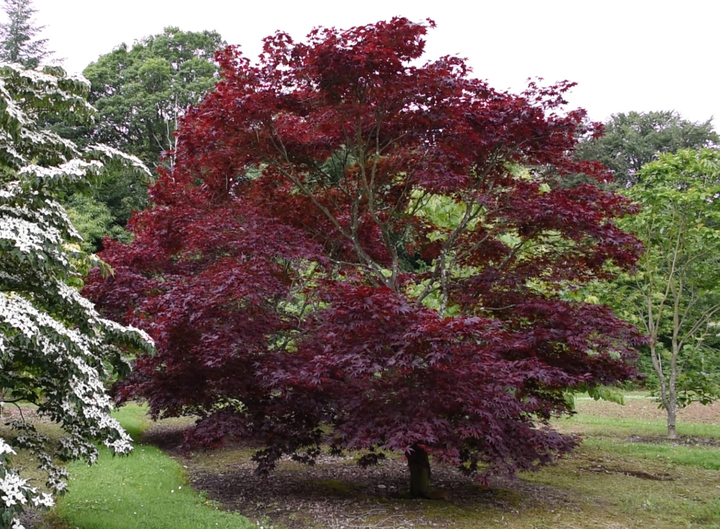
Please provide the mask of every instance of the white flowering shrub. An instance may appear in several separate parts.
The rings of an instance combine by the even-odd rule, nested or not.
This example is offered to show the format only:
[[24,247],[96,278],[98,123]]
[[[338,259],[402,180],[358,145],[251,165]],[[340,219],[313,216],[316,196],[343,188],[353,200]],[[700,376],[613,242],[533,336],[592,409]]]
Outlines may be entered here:
[[86,184],[102,171],[104,161],[113,156],[141,166],[139,161],[102,145],[83,149],[38,125],[47,114],[74,121],[91,119],[93,108],[84,100],[89,88],[86,80],[67,76],[60,68],[47,69],[43,72],[22,70],[19,66],[0,64],[0,408],[27,403],[35,405],[37,414],[58,423],[67,434],[54,442],[39,433],[23,416],[4,423],[0,432],[0,529],[21,527],[18,517],[26,507],[52,506],[52,496],[30,485],[12,465],[12,457],[20,448],[34,455],[47,476],[47,488],[56,493],[64,491],[66,471],[57,463],[82,458],[91,463],[97,458],[96,443],[101,442],[120,455],[131,451],[131,439],[110,415],[112,406],[103,384],[111,369],[121,373],[130,369],[123,356],[130,351],[148,351],[153,347],[150,338],[139,330],[127,328],[100,317],[92,305],[72,285],[80,284],[81,271],[96,263],[94,257],[79,250],[79,236],[56,199],[60,194]]

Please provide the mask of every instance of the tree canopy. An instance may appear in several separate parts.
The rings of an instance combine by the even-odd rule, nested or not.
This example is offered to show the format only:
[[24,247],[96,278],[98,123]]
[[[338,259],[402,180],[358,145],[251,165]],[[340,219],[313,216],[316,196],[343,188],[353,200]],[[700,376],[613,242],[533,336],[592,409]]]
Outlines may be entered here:
[[[172,163],[172,152],[175,148],[175,130],[178,120],[190,106],[199,102],[215,84],[217,67],[213,61],[215,51],[225,45],[217,32],[185,32],[169,26],[163,33],[142,39],[130,47],[122,44],[87,67],[83,73],[91,83],[89,100],[98,109],[96,122],[73,127],[55,117],[53,124],[55,131],[79,144],[101,142],[135,155],[151,168]],[[124,228],[132,212],[144,209],[148,204],[147,188],[151,180],[145,172],[122,166],[106,171],[106,177],[86,194],[74,194],[63,203],[85,239],[85,249],[96,251],[102,248],[102,239],[107,236],[127,241],[128,235]],[[166,154],[170,157],[161,162]]]
[[197,415],[200,419],[187,441],[212,446],[229,437],[255,438],[266,447],[254,456],[262,473],[270,470],[284,453],[311,462],[325,441],[337,450],[362,450],[361,465],[379,461],[383,449],[405,453],[409,463],[412,495],[426,496],[429,488],[429,457],[484,475],[535,468],[574,447],[578,439],[549,429],[548,419],[572,410],[564,392],[630,378],[638,334],[604,307],[566,300],[561,293],[604,275],[608,263],[628,270],[641,252],[639,240],[617,228],[615,218],[636,211],[630,200],[590,185],[567,187],[557,184],[578,172],[605,179],[601,165],[576,161],[571,153],[584,130],[584,111],[563,111],[566,83],[545,87],[532,84],[521,95],[501,92],[470,76],[463,60],[451,56],[419,66],[427,25],[399,18],[349,30],[317,29],[299,43],[283,32],[267,38],[257,65],[231,47],[219,54],[222,79],[202,103],[192,108],[180,127],[175,164],[151,189],[154,206],[131,219],[132,244],[111,243],[101,254],[117,271],[112,279],[95,275],[84,291],[110,316],[144,327],[156,339],[158,354],[138,357],[133,375],[117,388],[119,398],[147,398],[154,416]]
[[704,122],[693,122],[682,118],[676,111],[660,111],[658,112],[634,112],[614,114],[605,125],[605,130],[602,136],[589,136],[579,144],[577,152],[579,158],[585,160],[598,160],[609,168],[620,185],[628,186],[637,182],[639,178],[638,173],[644,165],[657,159],[658,153],[674,153],[681,149],[695,149],[711,147],[720,143],[720,138],[713,128],[711,119]]
[[32,6],[32,0],[4,0],[3,10],[8,17],[8,21],[0,24],[0,60],[7,62],[19,64],[26,68],[36,68],[48,57],[53,54],[47,48],[47,39],[37,39],[35,38],[44,28],[36,26],[33,20],[33,16],[36,11]]
[[639,183],[627,191],[627,195],[642,205],[641,213],[622,220],[622,226],[635,234],[643,241],[646,251],[638,262],[636,275],[622,277],[609,285],[605,298],[609,304],[616,306],[619,314],[636,325],[649,336],[649,355],[657,378],[653,379],[662,405],[668,413],[668,435],[676,437],[676,409],[696,401],[707,403],[720,398],[720,343],[717,338],[720,309],[720,269],[718,265],[720,248],[720,151],[707,149],[679,151],[675,154],[661,154],[658,160],[644,165],[638,173]]
[[0,430],[0,528],[18,527],[17,515],[29,506],[51,506],[53,498],[30,484],[12,465],[12,456],[20,449],[29,450],[38,460],[40,469],[48,474],[47,486],[53,491],[64,491],[66,471],[55,463],[81,458],[92,462],[97,456],[96,442],[102,442],[116,453],[126,453],[131,449],[130,438],[110,415],[111,403],[103,384],[110,368],[125,372],[129,369],[123,351],[151,351],[148,335],[105,319],[76,290],[82,283],[80,278],[98,260],[78,249],[79,236],[55,197],[74,187],[87,185],[86,175],[97,175],[103,168],[101,160],[120,155],[107,147],[95,145],[83,150],[40,126],[46,114],[57,114],[68,120],[88,118],[93,110],[85,100],[89,86],[83,78],[67,77],[60,68],[46,69],[45,74],[6,64],[0,67],[0,251],[0,406],[35,404],[37,414],[60,424],[67,434],[54,442],[40,433],[21,415]]
[[164,153],[175,148],[174,134],[177,122],[190,106],[199,103],[216,82],[215,52],[226,45],[220,35],[215,31],[186,32],[174,27],[168,27],[160,34],[144,38],[130,46],[122,44],[87,67],[82,74],[91,82],[89,101],[97,107],[99,120],[92,134],[93,141],[98,141],[134,154],[150,167],[155,167]]

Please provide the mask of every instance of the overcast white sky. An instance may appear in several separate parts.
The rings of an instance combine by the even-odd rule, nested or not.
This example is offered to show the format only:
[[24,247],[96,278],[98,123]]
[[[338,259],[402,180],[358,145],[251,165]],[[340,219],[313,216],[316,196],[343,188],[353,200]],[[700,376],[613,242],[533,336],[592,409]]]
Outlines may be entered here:
[[549,82],[568,79],[579,83],[569,98],[571,106],[586,108],[593,119],[602,120],[617,112],[663,110],[677,110],[686,118],[697,122],[715,116],[714,126],[720,130],[720,0],[514,0],[294,0],[34,0],[37,24],[47,26],[43,34],[68,70],[77,72],[118,45],[161,32],[164,27],[176,26],[185,31],[217,30],[229,44],[240,44],[245,53],[254,58],[259,54],[261,39],[281,28],[298,41],[315,26],[346,28],[401,16],[417,21],[432,17],[438,26],[427,35],[427,58],[450,54],[468,58],[476,77],[487,79],[494,88],[521,91],[528,77],[542,77]]

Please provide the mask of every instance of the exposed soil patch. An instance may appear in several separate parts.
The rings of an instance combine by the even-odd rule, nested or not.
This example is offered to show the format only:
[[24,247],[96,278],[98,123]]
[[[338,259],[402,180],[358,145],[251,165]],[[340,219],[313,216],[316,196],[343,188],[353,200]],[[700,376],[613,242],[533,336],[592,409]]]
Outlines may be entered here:
[[653,436],[640,436],[636,435],[627,438],[627,442],[654,444],[662,444],[678,446],[691,446],[720,447],[720,438],[709,438],[690,436],[679,436],[675,439],[670,439],[664,436],[663,437]]
[[[255,464],[250,460],[253,447],[237,445],[211,453],[187,454],[180,449],[187,422],[155,423],[145,434],[143,440],[161,448],[186,466],[192,485],[225,508],[257,520],[269,519],[274,526],[292,529],[319,527],[330,529],[400,529],[420,527],[451,527],[463,512],[517,513],[531,509],[547,511],[557,508],[579,512],[582,506],[576,497],[550,486],[518,479],[494,478],[486,489],[454,469],[437,465],[433,467],[433,485],[438,492],[439,501],[406,500],[404,494],[408,487],[408,474],[404,457],[389,459],[376,467],[362,470],[355,465],[352,456],[339,457],[323,456],[313,468],[288,459],[283,461],[269,478],[263,479],[254,474]],[[578,401],[578,411],[600,416],[646,420],[663,419],[666,413],[653,400],[646,398],[627,398],[624,406],[604,401]],[[623,476],[645,481],[672,482],[678,477],[660,471],[591,461],[577,470]],[[707,406],[694,404],[680,411],[679,421],[720,425],[720,403]],[[674,440],[659,436],[631,436],[628,442],[720,447],[720,439],[684,436]]]
[[[574,500],[570,495],[545,485],[528,483],[518,479],[496,478],[485,489],[455,469],[436,465],[433,469],[433,483],[439,500],[404,500],[404,493],[408,487],[408,474],[404,457],[389,459],[374,468],[359,469],[351,456],[322,456],[314,466],[303,465],[288,459],[281,462],[277,470],[266,480],[254,474],[255,465],[249,458],[252,451],[235,446],[214,453],[224,463],[215,469],[199,463],[202,454],[189,455],[181,451],[183,425],[154,424],[145,434],[143,440],[159,446],[186,466],[192,485],[228,510],[237,511],[252,519],[269,518],[273,524],[292,529],[305,529],[316,526],[330,529],[349,528],[401,529],[415,527],[452,527],[459,509],[495,509],[505,513],[537,507],[557,507],[574,508]],[[432,508],[428,510],[428,502],[432,502]]]
[[619,474],[634,477],[641,479],[656,481],[673,481],[674,479],[670,474],[664,473],[653,474],[642,471],[637,471],[628,469],[608,467],[600,464],[578,468],[581,470],[594,473]]
[[37,413],[36,409],[25,406],[19,408],[13,405],[9,404],[0,408],[0,419],[4,423],[14,420],[23,419],[30,423],[40,423],[49,424],[53,422],[47,417]]

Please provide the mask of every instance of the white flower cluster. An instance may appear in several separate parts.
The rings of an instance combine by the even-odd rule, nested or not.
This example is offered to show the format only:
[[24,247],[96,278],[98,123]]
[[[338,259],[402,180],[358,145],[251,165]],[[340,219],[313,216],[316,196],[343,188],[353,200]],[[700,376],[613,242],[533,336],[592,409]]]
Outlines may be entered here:
[[30,489],[27,485],[27,480],[23,479],[18,474],[11,472],[7,472],[4,478],[0,478],[0,499],[6,506],[10,507],[19,504],[23,504],[27,503],[27,493]]
[[98,155],[106,159],[120,159],[122,160],[131,166],[144,172],[149,176],[152,177],[152,173],[142,161],[138,157],[123,152],[107,145],[99,144],[93,144],[86,149],[86,153],[91,156]]
[[4,441],[4,439],[0,438],[0,455],[9,454],[16,454],[16,453],[11,446]]
[[21,177],[31,177],[40,178],[48,180],[56,180],[61,179],[72,182],[76,182],[84,179],[89,173],[97,173],[102,169],[103,165],[101,162],[94,160],[88,162],[78,159],[74,159],[57,167],[43,167],[35,165],[25,166],[19,172]]
[[[8,388],[0,387],[0,393],[9,399],[18,395],[36,395],[37,412],[60,424],[68,435],[54,441],[43,436],[22,420],[9,425],[20,433],[0,440],[0,529],[21,529],[18,517],[26,506],[48,507],[53,505],[52,495],[33,488],[10,464],[10,458],[19,450],[27,451],[37,458],[41,469],[47,473],[47,486],[58,493],[65,489],[67,472],[54,463],[56,459],[82,458],[92,463],[97,457],[97,442],[102,442],[117,453],[129,453],[132,440],[111,415],[112,406],[103,384],[107,365],[123,363],[120,346],[149,351],[153,345],[146,334],[101,318],[91,303],[68,285],[78,274],[78,263],[88,263],[93,260],[70,243],[80,238],[61,205],[55,199],[56,193],[74,188],[84,183],[88,174],[99,174],[107,157],[124,159],[126,163],[145,169],[139,160],[112,149],[97,145],[83,151],[71,142],[39,127],[35,120],[40,111],[51,108],[61,117],[73,114],[89,115],[92,108],[84,99],[89,87],[83,78],[63,78],[62,84],[55,74],[27,71],[17,66],[0,64],[0,170],[5,174],[14,174],[15,181],[0,181],[0,370],[5,378],[32,365],[35,378],[21,377]],[[30,165],[37,160],[55,160],[47,165]]]
[[[73,398],[63,399],[58,412],[66,420],[81,421],[100,436],[104,437],[104,443],[122,453],[126,453],[130,448],[130,439],[116,420],[109,416],[111,402],[105,391],[102,378],[105,374],[101,363],[96,361],[91,366],[89,362],[97,359],[95,351],[100,350],[102,334],[96,337],[83,334],[76,330],[67,328],[63,323],[37,310],[25,297],[0,292],[0,323],[26,338],[25,342],[36,343],[38,352],[49,358],[60,372],[66,377],[68,389]],[[82,302],[78,304],[87,311],[86,318],[90,321],[100,323],[106,320],[100,320],[91,303],[81,298]],[[57,291],[60,297],[74,300],[79,296],[76,291],[64,286]],[[113,322],[110,326],[115,332],[126,329]],[[71,402],[81,406],[81,417],[76,411]]]
[[37,70],[30,70],[14,63],[2,63],[2,67],[12,71],[14,75],[20,78],[26,78],[31,86],[36,86],[40,85],[44,88],[48,85],[54,87],[58,87],[58,80],[55,76],[47,74]]
[[87,340],[82,334],[75,330],[69,329],[62,323],[56,320],[49,315],[36,309],[28,300],[16,293],[0,292],[0,321],[7,330],[6,334],[16,334],[8,331],[13,330],[23,335],[28,341],[37,345],[48,356],[64,356],[65,350],[58,348],[57,340],[60,339],[65,347],[71,344],[78,348],[86,355],[91,355],[90,351],[85,351]]
[[[44,492],[40,492],[34,487],[29,486],[26,479],[21,478],[16,472],[5,470],[3,477],[0,471],[0,506],[0,512],[7,511],[17,514],[21,513],[24,506],[29,505],[36,507],[50,508],[54,506],[54,501],[51,495]],[[16,516],[13,516],[11,528],[23,528]]]
[[[29,121],[26,118],[24,113],[17,104],[16,104],[12,95],[9,91],[4,80],[0,80],[0,96],[3,100],[4,106],[4,111],[9,118],[21,124],[25,124]],[[3,131],[9,138],[10,134],[6,131]]]
[[43,231],[37,224],[21,219],[3,216],[0,228],[0,239],[6,240],[14,242],[14,246],[23,253],[41,252],[44,249],[42,245],[48,242],[53,243],[59,243],[61,240],[59,232],[56,229],[48,232]]

